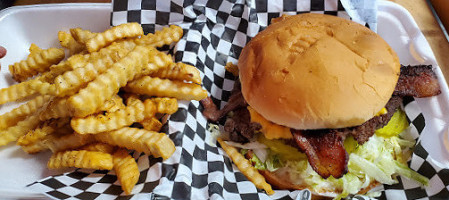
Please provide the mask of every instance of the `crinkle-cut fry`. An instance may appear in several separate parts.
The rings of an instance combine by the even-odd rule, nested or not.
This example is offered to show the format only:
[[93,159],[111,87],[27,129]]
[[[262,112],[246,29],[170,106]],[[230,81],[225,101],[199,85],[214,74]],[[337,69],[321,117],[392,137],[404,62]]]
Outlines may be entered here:
[[43,50],[35,44],[33,43],[32,43],[29,48],[29,50],[30,54],[34,54],[39,52]]
[[[84,118],[72,118],[71,123],[72,128],[79,134],[94,134],[103,132],[115,130],[123,127],[132,125],[135,121],[136,122],[142,121],[145,117],[145,112],[146,112],[144,104],[139,100],[131,105],[126,106],[126,108],[118,110],[114,112],[103,114],[91,115]],[[155,112],[154,105],[152,111],[154,114]]]
[[80,28],[73,28],[69,30],[72,36],[77,42],[82,44],[86,44],[87,41],[91,38],[95,37],[98,34],[91,32],[91,31]]
[[58,137],[53,137],[43,141],[44,145],[45,145],[53,152],[57,152],[65,150],[74,149],[78,148],[94,141],[94,138],[90,135],[84,135],[76,133],[72,133],[72,134],[65,135]]
[[86,47],[89,53],[90,52],[95,52],[117,40],[125,38],[134,37],[140,36],[144,34],[141,25],[138,23],[125,23],[127,24],[122,24],[111,28],[89,39],[86,43]]
[[33,95],[37,93],[44,95],[48,94],[52,95],[55,94],[56,90],[55,86],[37,79],[33,79],[21,83],[9,86],[10,87],[0,89],[0,105],[9,102],[20,100]]
[[126,104],[128,105],[132,105],[134,104],[139,103],[142,101],[138,98],[140,97],[136,94],[129,93],[125,93]]
[[106,153],[89,151],[83,150],[78,151],[67,151],[54,153],[51,157],[47,164],[48,168],[52,169],[56,169],[68,167],[84,168],[102,170],[111,170],[113,167],[113,163],[112,156]]
[[32,79],[34,80],[30,80],[29,85],[31,90],[35,91],[40,94],[43,95],[49,94],[50,95],[55,95],[56,93],[56,89],[55,85],[45,82],[42,81],[38,79]]
[[41,107],[47,102],[50,100],[51,96],[49,95],[42,95],[34,98],[14,109],[2,115],[0,115],[0,130],[8,128],[8,127],[16,125],[18,122],[24,119],[29,115],[33,113]]
[[142,125],[145,130],[159,132],[163,125],[159,120],[154,117],[150,117],[152,118],[147,118],[140,122],[141,126]]
[[88,62],[91,57],[91,54],[75,54],[67,59],[67,63],[71,68],[70,70],[82,67],[84,67]]
[[178,99],[187,100],[199,100],[203,99],[207,97],[207,91],[201,88],[201,86],[196,84],[190,83],[186,83],[182,81],[174,81],[174,80],[155,78],[157,77],[144,76],[128,83],[125,88],[125,91],[139,94],[143,94],[152,96],[165,97],[173,97]]
[[[76,68],[63,74],[55,79],[55,83],[58,95],[59,96],[63,96],[72,95],[78,91],[86,86],[89,82],[93,80],[101,74],[105,72],[111,65],[127,55],[136,45],[132,42],[124,41],[119,43],[115,43],[103,49],[98,52],[94,52],[88,62],[85,66]],[[97,56],[97,54],[103,55],[105,56]],[[95,57],[100,57],[96,60]]]
[[5,103],[23,99],[27,97],[31,96],[37,93],[37,91],[36,91],[29,86],[37,81],[33,79],[34,80],[29,80],[21,83],[12,85],[6,88],[1,88],[0,91],[0,105]]
[[39,117],[39,111],[37,111],[31,115],[29,115],[23,120],[17,123],[16,125],[0,131],[0,146],[6,145],[7,144],[16,140],[23,135],[25,135],[28,131],[33,129],[37,127],[40,122]]
[[117,177],[120,182],[122,190],[128,195],[132,193],[131,192],[133,188],[138,181],[140,174],[137,163],[133,157],[129,155],[128,151],[125,149],[118,149],[113,155],[113,169],[115,170]]
[[79,148],[79,150],[96,151],[111,154],[114,152],[115,148],[114,146],[105,143],[97,142],[93,142],[95,143],[88,144]]
[[175,147],[173,141],[165,133],[161,133],[135,128],[125,127],[114,131],[101,133],[94,135],[97,140],[103,142],[113,145],[129,149],[133,149],[137,151],[146,153],[148,155],[152,155],[155,157],[161,157],[165,159],[169,158],[175,151]]
[[[144,118],[150,118],[155,116],[157,112],[158,111],[155,103],[154,102],[154,101],[148,99],[143,102],[145,110],[144,113]],[[137,121],[136,122],[142,121],[144,119]]]
[[157,113],[171,114],[175,113],[178,109],[178,103],[176,98],[160,97],[155,97],[157,98],[152,98],[150,99],[156,106]]
[[70,55],[73,55],[78,53],[84,50],[85,48],[85,46],[79,43],[73,38],[71,34],[63,31],[59,31],[58,34],[58,38],[61,45],[63,47],[68,49],[70,53]]
[[171,56],[157,50],[156,50],[152,56],[150,56],[150,60],[148,64],[144,66],[141,72],[138,77],[143,76],[149,75],[149,74],[154,72],[162,68],[166,68],[167,67],[174,62]]
[[118,61],[137,46],[137,45],[134,41],[130,40],[119,40],[114,42],[110,45],[99,50],[100,51],[90,53],[91,57],[89,61],[93,61],[101,58],[106,56],[113,60],[116,62]]
[[39,52],[31,54],[26,59],[9,66],[9,70],[13,77],[15,81],[21,82],[39,73],[47,71],[51,65],[58,63],[65,58],[64,49],[50,48],[48,49],[39,51]]
[[271,185],[267,183],[264,177],[260,174],[256,168],[254,168],[248,160],[244,158],[244,156],[238,152],[236,148],[225,143],[221,138],[217,138],[217,140],[220,144],[223,149],[231,159],[237,167],[251,182],[255,184],[256,188],[263,189],[270,195],[275,193],[272,189]]
[[198,69],[193,66],[187,64],[181,63],[174,63],[172,64],[166,68],[162,68],[155,72],[150,74],[149,76],[154,77],[156,77],[166,79],[184,81],[191,81],[192,83],[201,84],[201,78]]
[[239,76],[239,71],[238,66],[232,63],[233,62],[228,62],[225,67],[226,71],[230,72],[231,73],[235,76]]
[[58,119],[53,119],[45,122],[33,130],[31,130],[26,134],[22,136],[17,140],[17,144],[21,146],[25,146],[30,145],[36,143],[41,140],[42,140],[48,135],[52,134],[56,131],[59,131],[60,128],[70,123],[70,119],[68,118],[60,118]]
[[30,145],[44,138],[48,135],[52,133],[54,131],[53,127],[49,126],[42,126],[44,127],[39,127],[33,130],[28,131],[28,133],[24,135],[21,136],[17,141],[17,145],[21,146],[25,146]]
[[161,30],[157,31],[153,34],[148,34],[138,39],[136,39],[136,43],[138,44],[142,44],[151,45],[157,47],[161,47],[165,45],[170,45],[171,43],[179,41],[183,34],[183,31],[181,27],[174,25],[169,26],[171,27],[165,27]]
[[138,73],[142,71],[142,68],[149,64],[150,57],[154,56],[156,50],[140,46],[135,47],[128,55],[112,65],[107,71],[100,75],[93,81],[89,83],[86,87],[82,89],[76,94],[70,97],[67,102],[69,106],[73,110],[76,117],[83,117],[95,113],[107,99],[109,99],[117,93],[121,87],[125,86],[127,82],[135,78]]
[[40,142],[36,142],[38,143],[35,143],[28,145],[21,146],[22,150],[29,154],[33,154],[41,152],[48,149],[47,147]]
[[104,104],[102,104],[99,110],[99,111],[110,112],[114,112],[120,109],[124,109],[126,107],[124,103],[123,104],[123,99],[118,95],[114,95],[111,99],[107,100],[106,101]]
[[46,120],[54,118],[72,117],[72,112],[69,108],[67,104],[67,102],[68,98],[62,97],[52,97],[54,98],[49,101],[49,103],[44,111],[40,114],[39,118],[42,120]]
[[66,61],[62,61],[56,65],[52,65],[50,68],[50,70],[43,73],[39,76],[35,79],[37,79],[44,82],[51,83],[51,84],[53,83],[55,78],[60,75],[69,70],[72,70],[72,66]]

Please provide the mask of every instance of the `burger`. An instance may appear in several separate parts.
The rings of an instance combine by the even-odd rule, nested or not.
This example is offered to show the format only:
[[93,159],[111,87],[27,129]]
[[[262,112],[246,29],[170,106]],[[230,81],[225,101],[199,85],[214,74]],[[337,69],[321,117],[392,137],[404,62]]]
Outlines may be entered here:
[[381,184],[393,184],[397,182],[396,175],[402,175],[425,185],[429,182],[427,178],[408,168],[406,162],[414,145],[414,141],[402,138],[401,133],[408,131],[409,122],[402,108],[402,100],[405,96],[426,97],[440,94],[438,82],[430,66],[401,66],[398,57],[392,48],[377,34],[360,24],[335,16],[309,13],[290,16],[283,16],[273,20],[269,26],[254,37],[244,48],[238,60],[238,77],[228,104],[221,110],[214,108],[211,98],[202,101],[204,108],[203,114],[211,121],[217,121],[222,117],[226,118],[224,125],[224,134],[228,144],[238,148],[241,152],[274,188],[292,190],[309,189],[313,194],[341,198],[353,194],[363,194]]

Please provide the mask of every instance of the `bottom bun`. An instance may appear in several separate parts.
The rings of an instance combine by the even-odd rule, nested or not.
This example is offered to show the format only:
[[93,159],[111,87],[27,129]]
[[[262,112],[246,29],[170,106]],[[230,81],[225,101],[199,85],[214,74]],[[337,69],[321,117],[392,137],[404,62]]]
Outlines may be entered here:
[[[334,191],[330,190],[322,191],[315,191],[311,189],[306,185],[300,185],[292,183],[288,177],[284,177],[280,174],[274,173],[267,170],[259,170],[259,171],[265,178],[268,183],[272,185],[272,187],[276,189],[287,190],[298,190],[309,189],[312,193],[312,200],[323,200],[332,199],[338,195],[342,191]],[[382,184],[374,180],[370,183],[370,185],[365,188],[362,189],[357,193],[361,195],[365,194],[372,189]]]

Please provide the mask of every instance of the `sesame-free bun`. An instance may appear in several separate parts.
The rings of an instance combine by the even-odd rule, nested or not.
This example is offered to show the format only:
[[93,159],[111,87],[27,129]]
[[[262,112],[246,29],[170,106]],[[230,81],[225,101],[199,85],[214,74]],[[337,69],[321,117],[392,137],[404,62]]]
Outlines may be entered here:
[[376,115],[385,105],[390,98],[397,82],[400,71],[400,64],[397,55],[381,37],[364,26],[348,20],[334,16],[319,14],[302,14],[275,19],[273,23],[251,40],[244,48],[238,61],[239,75],[242,87],[243,96],[250,106],[267,119],[278,124],[297,129],[341,128],[359,125]]

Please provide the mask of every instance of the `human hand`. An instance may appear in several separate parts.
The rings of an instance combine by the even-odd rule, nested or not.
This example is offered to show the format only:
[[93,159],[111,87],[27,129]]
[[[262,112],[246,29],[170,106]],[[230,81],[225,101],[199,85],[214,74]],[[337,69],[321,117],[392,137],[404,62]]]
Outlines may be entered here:
[[6,50],[3,46],[0,46],[0,58],[3,58],[6,54],[7,51]]

